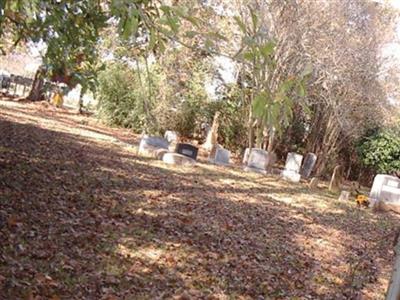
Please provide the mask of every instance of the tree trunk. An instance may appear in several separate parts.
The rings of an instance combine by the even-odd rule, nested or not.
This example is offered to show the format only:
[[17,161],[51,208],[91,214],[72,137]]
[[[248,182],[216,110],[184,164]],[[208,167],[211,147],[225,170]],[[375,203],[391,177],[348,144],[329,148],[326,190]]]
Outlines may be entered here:
[[252,101],[250,104],[249,112],[248,129],[248,147],[249,149],[253,148],[254,133],[253,126],[253,118],[252,105]]
[[269,133],[268,147],[267,148],[268,153],[271,153],[273,151],[275,136],[275,132],[274,128],[272,128]]
[[28,100],[33,101],[39,101],[43,99],[44,99],[44,81],[42,77],[43,74],[43,70],[40,66],[39,68],[36,72],[34,80],[29,94],[27,98]]
[[386,300],[399,300],[400,298],[400,240],[398,236],[397,235],[397,240],[395,248],[395,253],[396,257],[391,280],[389,284],[388,291],[387,290]]
[[83,88],[81,87],[79,95],[78,108],[79,115],[80,114],[84,113],[83,112],[83,97],[84,91],[83,93]]

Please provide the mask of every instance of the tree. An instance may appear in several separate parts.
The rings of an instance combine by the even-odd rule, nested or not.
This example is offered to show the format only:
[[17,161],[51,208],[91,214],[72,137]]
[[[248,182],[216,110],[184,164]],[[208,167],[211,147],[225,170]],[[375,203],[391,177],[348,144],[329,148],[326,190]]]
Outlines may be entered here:
[[96,76],[99,66],[97,62],[98,55],[96,46],[100,38],[100,33],[109,23],[116,22],[118,33],[122,38],[137,41],[144,36],[147,43],[147,48],[151,50],[165,48],[164,44],[165,38],[171,38],[178,32],[181,18],[196,22],[189,15],[185,15],[185,10],[177,6],[160,5],[154,1],[130,1],[66,0],[59,1],[27,0],[7,0],[1,2],[0,13],[0,36],[14,36],[14,44],[24,41],[29,42],[41,42],[46,44],[47,50],[43,58],[44,66],[37,72],[30,96],[30,100],[37,100],[41,97],[43,85],[41,81],[44,77],[53,81],[66,83],[71,88],[80,82],[83,91],[96,88]]
[[[252,0],[247,6],[240,7],[241,15],[234,17],[242,36],[242,45],[237,57],[243,65],[244,77],[250,79],[247,83],[250,99],[248,146],[253,147],[254,134],[253,127],[257,128],[257,146],[261,147],[262,143],[268,144],[268,151],[272,151],[276,132],[281,133],[283,128],[288,126],[293,115],[292,111],[296,101],[305,96],[305,81],[307,76],[311,74],[312,68],[303,61],[293,59],[292,50],[285,40],[281,40],[284,22],[275,20],[274,15],[277,9],[275,1],[262,4]],[[285,3],[280,7],[282,11],[281,17],[289,20],[292,16],[292,5]]]

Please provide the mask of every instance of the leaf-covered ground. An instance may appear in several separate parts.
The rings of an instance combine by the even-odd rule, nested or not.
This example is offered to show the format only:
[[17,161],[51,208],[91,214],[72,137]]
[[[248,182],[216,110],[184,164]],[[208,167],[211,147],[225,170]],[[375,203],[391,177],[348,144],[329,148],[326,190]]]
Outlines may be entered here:
[[203,163],[191,168],[170,166],[158,161],[137,156],[134,146],[138,138],[126,130],[108,128],[97,123],[95,119],[78,115],[66,110],[58,110],[41,103],[20,103],[1,100],[0,105],[0,299],[322,299],[383,299],[390,275],[393,256],[391,234],[399,222],[396,216],[384,213],[375,214],[367,209],[358,209],[353,202],[341,202],[323,188],[313,192],[304,184],[289,184],[276,178],[243,172],[240,166],[225,168]]

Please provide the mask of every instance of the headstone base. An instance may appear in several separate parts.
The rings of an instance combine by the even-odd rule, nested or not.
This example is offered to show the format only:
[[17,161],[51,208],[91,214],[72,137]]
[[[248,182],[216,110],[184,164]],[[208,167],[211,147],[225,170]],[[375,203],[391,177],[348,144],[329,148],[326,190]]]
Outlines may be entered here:
[[284,180],[285,180],[297,183],[300,182],[301,176],[299,173],[289,170],[283,170],[281,174]]
[[262,169],[246,166],[244,169],[244,171],[249,172],[253,172],[262,174],[266,175],[267,173],[268,172],[264,169]]
[[230,164],[228,163],[217,161],[214,159],[209,158],[208,161],[210,163],[221,166],[229,166]]
[[195,160],[187,156],[181,154],[175,153],[165,153],[162,159],[164,163],[178,165],[193,165],[197,162]]
[[164,149],[159,149],[155,151],[155,155],[157,159],[162,160],[163,160],[163,158],[164,154],[168,153],[168,150]]
[[[146,147],[139,148],[138,153],[138,155],[147,157],[156,158],[157,158],[157,151],[161,149],[159,148],[158,148],[150,146],[146,146]],[[164,148],[163,150],[165,150]]]

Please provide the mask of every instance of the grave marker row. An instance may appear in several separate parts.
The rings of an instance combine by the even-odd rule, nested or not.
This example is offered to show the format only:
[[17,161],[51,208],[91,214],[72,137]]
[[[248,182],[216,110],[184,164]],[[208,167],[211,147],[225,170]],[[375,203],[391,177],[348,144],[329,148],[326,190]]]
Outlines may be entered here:
[[165,138],[157,137],[153,137],[146,135],[143,136],[140,143],[139,148],[138,154],[142,155],[155,157],[162,160],[167,163],[171,164],[188,165],[193,165],[197,158],[198,152],[198,148],[190,144],[182,143],[177,143],[174,152],[169,152],[169,147],[179,139],[176,133],[169,131],[171,132],[166,132]]

